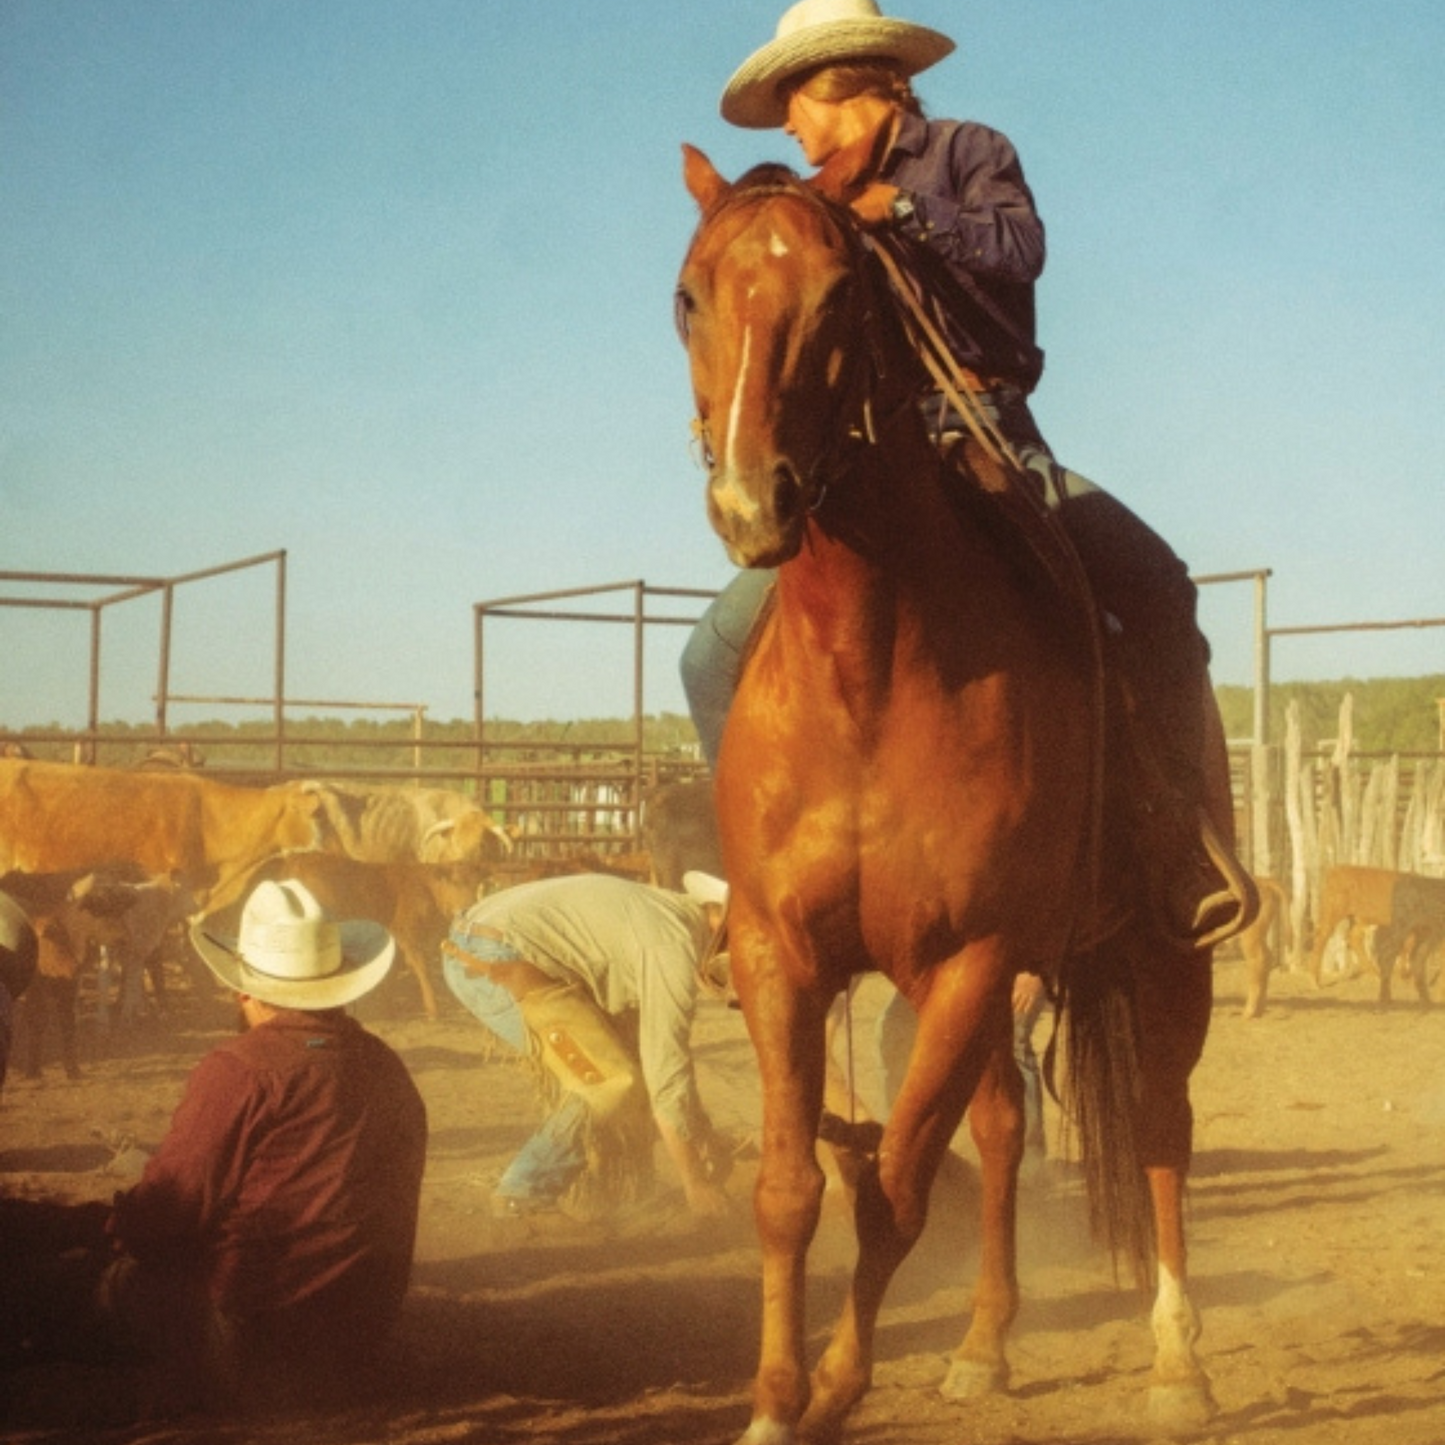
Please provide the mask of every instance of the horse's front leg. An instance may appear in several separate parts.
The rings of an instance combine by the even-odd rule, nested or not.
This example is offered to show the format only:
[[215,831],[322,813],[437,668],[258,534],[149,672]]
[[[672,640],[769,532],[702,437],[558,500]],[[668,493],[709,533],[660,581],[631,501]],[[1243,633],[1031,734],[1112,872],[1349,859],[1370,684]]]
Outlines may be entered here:
[[977,1108],[980,1076],[986,1072],[988,1125],[974,1134],[983,1141],[986,1237],[973,1329],[963,1352],[969,1363],[955,1368],[966,1371],[976,1355],[987,1359],[987,1376],[994,1386],[1007,1377],[1002,1360],[1003,1339],[1017,1309],[1013,1238],[1013,1188],[1023,1144],[1022,1084],[1011,1064],[1011,1035],[1007,988],[999,971],[978,967],[942,968],[921,1008],[908,1070],[884,1128],[876,1162],[862,1171],[857,1184],[855,1214],[859,1252],[846,1306],[813,1377],[812,1400],[803,1423],[806,1439],[831,1440],[871,1382],[876,1323],[887,1286],[923,1231],[934,1179],[972,1097]]
[[815,1142],[823,1097],[826,1003],[796,994],[775,973],[763,982],[739,980],[740,997],[759,1062],[762,1091],[762,1136],[760,1165],[754,1197],[754,1211],[762,1258],[762,1314],[759,1364],[754,1384],[752,1422],[738,1445],[790,1445],[809,1401],[809,1384],[805,1362],[805,1290],[807,1253],[819,1220],[825,1179],[817,1160]]

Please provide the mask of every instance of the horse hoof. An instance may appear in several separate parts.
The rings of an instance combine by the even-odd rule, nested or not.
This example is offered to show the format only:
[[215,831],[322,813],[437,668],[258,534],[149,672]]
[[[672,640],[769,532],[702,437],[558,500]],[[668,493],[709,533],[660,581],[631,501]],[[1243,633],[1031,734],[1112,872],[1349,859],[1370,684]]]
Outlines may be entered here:
[[1007,1393],[1009,1381],[1008,1366],[1001,1363],[988,1363],[965,1359],[953,1359],[939,1392],[946,1399],[960,1401]]
[[1151,1386],[1149,1394],[1149,1416],[1153,1426],[1167,1434],[1181,1434],[1196,1430],[1209,1423],[1219,1411],[1206,1382],[1183,1383],[1159,1384]]
[[752,1420],[744,1435],[737,1440],[736,1445],[796,1445],[796,1438],[792,1429],[783,1423],[765,1418]]

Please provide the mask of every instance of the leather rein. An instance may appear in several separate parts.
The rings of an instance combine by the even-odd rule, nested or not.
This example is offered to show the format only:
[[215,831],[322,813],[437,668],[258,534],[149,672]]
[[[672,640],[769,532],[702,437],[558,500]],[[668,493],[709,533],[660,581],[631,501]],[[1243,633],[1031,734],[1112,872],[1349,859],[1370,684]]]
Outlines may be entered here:
[[[1020,471],[1021,462],[1008,440],[976,400],[970,382],[931,315],[922,289],[912,280],[905,256],[894,237],[861,229],[847,208],[819,194],[782,167],[761,167],[756,181],[745,178],[704,218],[699,235],[729,211],[782,195],[799,200],[823,217],[846,255],[855,293],[863,293],[860,321],[863,344],[853,349],[849,376],[843,391],[842,414],[852,419],[835,430],[838,441],[818,462],[810,480],[816,492],[808,510],[816,512],[825,499],[830,481],[851,470],[851,456],[860,442],[876,447],[879,433],[877,391],[887,374],[883,308],[889,305],[901,327],[908,350],[987,455],[1001,465]],[[708,423],[696,416],[689,425],[702,467],[710,471],[716,462]],[[685,343],[688,335],[684,296],[678,292],[675,324]],[[916,392],[910,391],[887,409],[887,419],[917,402]]]

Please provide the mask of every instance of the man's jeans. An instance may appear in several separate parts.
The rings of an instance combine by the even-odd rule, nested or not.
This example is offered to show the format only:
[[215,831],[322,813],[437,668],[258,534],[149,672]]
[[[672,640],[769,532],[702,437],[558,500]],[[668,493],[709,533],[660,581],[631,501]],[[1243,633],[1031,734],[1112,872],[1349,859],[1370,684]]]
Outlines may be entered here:
[[[584,1139],[588,1118],[585,1106],[575,1094],[568,1093],[508,1165],[495,1189],[498,1196],[535,1203],[556,1201],[586,1166]],[[510,992],[490,979],[469,971],[449,952],[443,958],[443,973],[448,986],[460,1002],[508,1049],[523,1056],[529,1051],[528,1034],[520,1008]],[[522,956],[500,940],[461,935],[453,937],[454,944],[487,963],[515,961]]]
[[741,675],[743,654],[748,638],[776,572],[771,569],[744,569],[737,574],[713,600],[690,634],[680,659],[681,677],[689,709],[708,767],[715,771],[726,719]]

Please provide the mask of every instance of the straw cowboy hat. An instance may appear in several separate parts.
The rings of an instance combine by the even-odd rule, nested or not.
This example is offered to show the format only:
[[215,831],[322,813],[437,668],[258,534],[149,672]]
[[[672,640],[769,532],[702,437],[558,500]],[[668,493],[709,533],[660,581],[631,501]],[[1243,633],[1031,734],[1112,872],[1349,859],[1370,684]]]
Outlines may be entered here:
[[330,919],[304,884],[287,880],[259,884],[245,903],[236,939],[221,937],[209,931],[204,920],[192,926],[191,940],[210,969],[225,986],[275,1007],[314,1011],[339,1007],[354,1002],[379,984],[388,972],[394,956],[394,940],[383,926],[368,920],[340,922]]
[[802,0],[783,13],[774,39],[751,55],[736,71],[724,89],[720,108],[724,119],[740,127],[762,129],[782,127],[786,118],[786,103],[779,91],[784,81],[823,65],[874,59],[891,60],[909,77],[931,66],[955,50],[954,42],[939,32],[911,22],[882,16],[875,0]]

